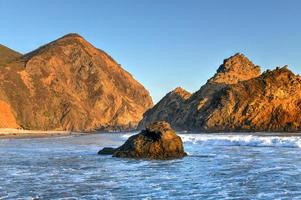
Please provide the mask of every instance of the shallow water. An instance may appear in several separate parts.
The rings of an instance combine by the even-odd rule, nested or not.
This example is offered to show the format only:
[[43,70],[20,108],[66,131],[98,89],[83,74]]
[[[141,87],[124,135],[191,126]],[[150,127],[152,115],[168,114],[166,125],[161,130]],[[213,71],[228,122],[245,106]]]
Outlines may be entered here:
[[127,199],[265,199],[301,199],[301,136],[286,137],[272,136],[232,135],[202,134],[181,134],[187,152],[189,156],[182,159],[170,161],[154,161],[123,159],[97,155],[97,151],[105,146],[120,146],[131,134],[97,134],[93,135],[54,138],[30,139],[0,140],[0,199]]

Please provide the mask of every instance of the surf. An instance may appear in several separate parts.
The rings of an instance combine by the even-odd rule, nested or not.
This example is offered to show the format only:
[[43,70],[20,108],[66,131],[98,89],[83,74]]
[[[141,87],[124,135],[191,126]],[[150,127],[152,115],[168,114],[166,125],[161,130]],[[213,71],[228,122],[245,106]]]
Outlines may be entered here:
[[228,135],[214,134],[180,134],[180,138],[181,137],[184,143],[190,143],[204,145],[227,146],[240,146],[263,147],[278,147],[297,148],[301,148],[301,136],[261,136],[253,135],[237,134],[233,135],[227,134]]

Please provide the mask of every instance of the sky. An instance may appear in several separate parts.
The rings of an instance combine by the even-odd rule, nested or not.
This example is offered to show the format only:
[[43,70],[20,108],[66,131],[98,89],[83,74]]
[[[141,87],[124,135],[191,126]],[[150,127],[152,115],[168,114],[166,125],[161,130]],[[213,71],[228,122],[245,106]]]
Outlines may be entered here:
[[0,43],[22,53],[31,51],[68,33],[78,33],[95,46],[107,52],[142,84],[149,90],[154,102],[158,102],[164,95],[175,88],[180,86],[191,92],[198,90],[215,72],[224,59],[238,52],[245,54],[254,64],[261,66],[263,70],[272,69],[278,66],[288,65],[291,70],[297,74],[301,74],[301,1],[295,0],[252,0],[247,1],[235,0],[118,0],[0,0]]

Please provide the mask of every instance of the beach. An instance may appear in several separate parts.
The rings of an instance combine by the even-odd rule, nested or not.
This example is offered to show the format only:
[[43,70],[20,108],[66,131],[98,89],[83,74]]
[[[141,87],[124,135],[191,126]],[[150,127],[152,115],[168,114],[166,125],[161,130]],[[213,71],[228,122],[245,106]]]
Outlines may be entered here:
[[26,130],[22,129],[4,128],[0,128],[0,139],[9,139],[28,138],[35,138],[50,137],[63,136],[74,135],[78,135],[83,134],[83,133],[67,131],[49,130],[50,131],[38,130]]

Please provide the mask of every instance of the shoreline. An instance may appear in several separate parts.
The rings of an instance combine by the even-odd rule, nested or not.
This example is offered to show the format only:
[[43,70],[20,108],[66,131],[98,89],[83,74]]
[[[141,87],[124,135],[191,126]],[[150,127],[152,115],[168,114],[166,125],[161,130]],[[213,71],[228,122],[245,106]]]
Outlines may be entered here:
[[67,131],[61,131],[51,130],[47,131],[39,130],[25,130],[21,129],[5,128],[0,128],[0,139],[17,139],[34,138],[38,138],[55,137],[66,136],[79,135],[88,134],[90,133],[86,133]]
[[[95,134],[108,133],[114,134],[117,133],[136,133],[137,131],[103,131],[80,132],[65,131],[51,130],[43,131],[45,130],[26,130],[22,129],[6,128],[0,128],[0,140],[3,139],[20,139],[41,138],[59,137],[66,136],[78,136]],[[277,136],[281,137],[288,136],[301,136],[301,132],[205,132],[183,131],[176,131],[178,135],[179,134],[198,134],[209,135],[213,134],[218,135],[243,135],[264,136]]]

